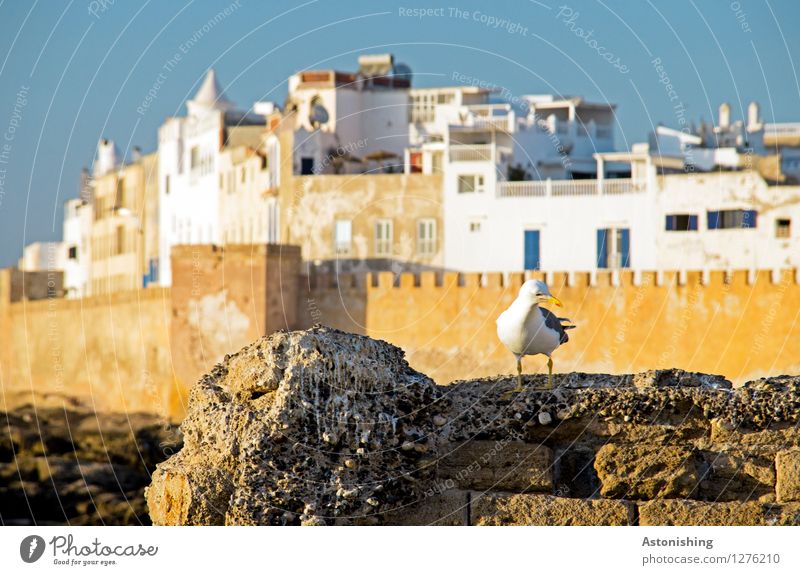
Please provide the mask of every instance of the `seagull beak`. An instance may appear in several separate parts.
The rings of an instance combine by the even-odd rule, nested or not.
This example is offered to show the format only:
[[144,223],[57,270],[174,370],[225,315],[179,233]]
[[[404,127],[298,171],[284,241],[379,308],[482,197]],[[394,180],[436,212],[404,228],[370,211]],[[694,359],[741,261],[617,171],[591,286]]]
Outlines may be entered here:
[[559,307],[563,307],[563,305],[561,301],[557,298],[556,297],[552,295],[548,297],[547,301]]

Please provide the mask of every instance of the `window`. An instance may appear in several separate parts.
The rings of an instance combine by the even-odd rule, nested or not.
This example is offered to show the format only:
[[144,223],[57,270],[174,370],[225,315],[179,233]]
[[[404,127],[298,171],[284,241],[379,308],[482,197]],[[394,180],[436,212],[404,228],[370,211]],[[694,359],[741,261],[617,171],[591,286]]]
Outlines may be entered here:
[[417,220],[417,254],[423,256],[435,256],[437,239],[436,234],[436,220],[431,218]]
[[77,259],[77,246],[70,246],[68,250],[68,259]]
[[597,267],[602,269],[609,268],[630,268],[630,233],[629,229],[621,229],[609,228],[609,229],[597,229]]
[[474,233],[482,231],[481,230],[481,222],[478,220],[474,220],[469,223],[469,231]]
[[199,146],[193,146],[190,151],[190,167],[192,171],[199,168],[201,160]]
[[125,204],[125,181],[123,177],[118,177],[116,184],[116,193],[114,209],[122,208]]
[[667,231],[694,231],[698,230],[698,215],[678,214],[673,215],[667,215],[665,229]]
[[310,157],[302,157],[301,160],[301,175],[313,175],[314,171],[314,159]]
[[116,229],[116,255],[122,254],[126,251],[125,240],[125,231],[124,226],[120,225]]
[[757,212],[754,210],[742,210],[733,210],[707,211],[708,230],[743,228],[756,228],[757,222]]
[[392,256],[393,228],[393,224],[392,220],[385,219],[383,220],[378,220],[375,225],[375,255],[381,257]]
[[776,219],[775,238],[789,238],[791,235],[791,219]]
[[480,175],[463,175],[458,177],[458,193],[484,192],[484,177]]
[[349,220],[336,220],[334,234],[334,250],[336,254],[345,255],[350,253],[352,236],[352,222]]
[[165,181],[164,185],[165,195],[169,195],[170,191],[170,177],[171,176],[167,175],[165,177]]

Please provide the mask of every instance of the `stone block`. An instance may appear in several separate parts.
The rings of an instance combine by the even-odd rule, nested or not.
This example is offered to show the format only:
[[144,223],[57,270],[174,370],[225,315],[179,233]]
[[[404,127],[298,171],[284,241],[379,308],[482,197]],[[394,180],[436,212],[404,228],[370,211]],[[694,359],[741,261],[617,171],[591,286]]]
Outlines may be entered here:
[[639,524],[643,526],[666,526],[681,525],[704,526],[749,526],[772,525],[800,525],[800,504],[787,504],[783,505],[757,502],[704,502],[689,500],[672,499],[644,502],[638,505]]
[[471,521],[473,525],[566,526],[629,525],[633,524],[633,505],[628,501],[593,499],[579,499],[537,494],[515,494],[511,495],[489,494],[473,494],[471,506]]
[[450,483],[461,489],[509,491],[552,491],[553,459],[552,451],[546,446],[536,445],[515,441],[471,441],[461,445],[451,444],[441,449],[446,454],[439,462],[438,481],[448,487]]
[[651,499],[689,496],[697,488],[700,478],[695,453],[688,447],[668,445],[627,445],[607,444],[596,453],[595,466],[601,486],[600,494],[605,497],[629,499]]
[[794,449],[785,450],[778,453],[775,461],[776,477],[777,475],[776,488],[777,499],[779,502],[792,501],[800,501],[800,448],[792,448]]
[[468,524],[467,520],[469,507],[468,492],[457,490],[452,490],[441,493],[435,493],[415,503],[392,511],[383,515],[382,524],[387,525],[418,526],[443,525],[448,526],[459,526]]
[[704,475],[701,481],[697,498],[713,501],[732,501],[763,500],[768,497],[774,500],[774,491],[776,480],[774,461],[774,453],[771,448],[756,446],[745,448],[728,445],[713,445],[701,452],[704,464]]

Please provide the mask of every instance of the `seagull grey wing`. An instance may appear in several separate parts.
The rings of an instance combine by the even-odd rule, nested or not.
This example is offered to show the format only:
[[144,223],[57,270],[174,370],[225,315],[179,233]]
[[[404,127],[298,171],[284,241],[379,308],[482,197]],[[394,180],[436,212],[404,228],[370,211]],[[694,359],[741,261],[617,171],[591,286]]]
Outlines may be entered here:
[[560,344],[564,344],[569,341],[569,338],[563,326],[562,326],[560,318],[545,308],[540,306],[539,307],[545,320],[545,325],[559,334],[559,338]]

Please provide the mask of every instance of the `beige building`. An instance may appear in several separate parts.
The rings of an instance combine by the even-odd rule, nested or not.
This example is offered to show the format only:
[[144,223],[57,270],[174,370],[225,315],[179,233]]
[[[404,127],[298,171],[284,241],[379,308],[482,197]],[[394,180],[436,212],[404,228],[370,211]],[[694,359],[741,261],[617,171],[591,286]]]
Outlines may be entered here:
[[126,165],[106,166],[104,171],[96,174],[92,181],[93,217],[91,239],[90,294],[97,295],[146,287],[157,276],[158,242],[158,161],[156,152],[141,157]]
[[254,244],[277,243],[279,238],[279,211],[271,160],[268,146],[261,146],[257,149],[245,144],[233,147],[227,147],[220,153],[219,162],[220,225],[223,244]]

